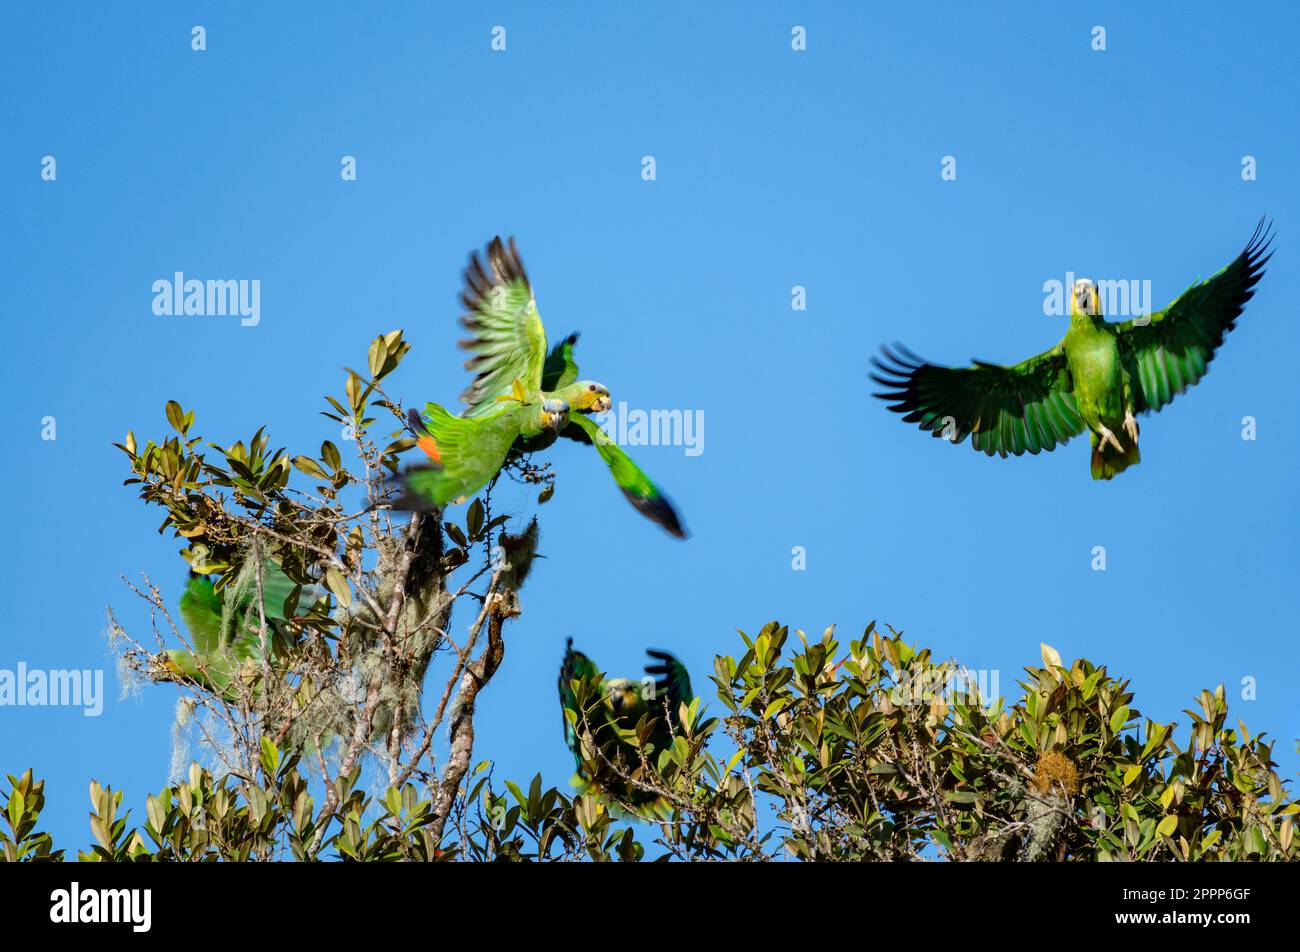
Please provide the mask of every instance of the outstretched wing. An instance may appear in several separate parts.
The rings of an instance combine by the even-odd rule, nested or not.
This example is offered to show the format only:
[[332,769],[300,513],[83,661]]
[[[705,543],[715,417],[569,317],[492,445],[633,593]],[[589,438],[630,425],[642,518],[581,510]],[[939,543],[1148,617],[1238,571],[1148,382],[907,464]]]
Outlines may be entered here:
[[429,463],[408,469],[396,479],[403,492],[393,504],[394,509],[420,511],[438,508],[478,492],[501,468],[514,441],[520,434],[520,414],[526,410],[516,405],[505,409],[498,403],[496,415],[480,417],[455,417],[438,404],[428,403],[423,419],[413,410],[409,412],[408,424],[417,439],[417,445],[429,458]]
[[192,575],[188,581],[186,590],[180,600],[179,611],[188,633],[191,644],[197,654],[202,655],[215,654],[221,645],[222,613],[222,598],[215,592],[213,579],[203,575]]
[[324,592],[316,585],[300,586],[292,581],[275,562],[268,560],[263,563],[263,609],[257,611],[256,568],[247,564],[235,581],[218,594],[210,577],[192,574],[178,608],[186,627],[193,652],[176,649],[166,652],[173,668],[172,672],[218,692],[229,699],[235,697],[231,684],[241,664],[250,660],[261,663],[263,653],[258,620],[263,614],[272,628],[272,653],[276,651],[278,624],[286,619],[285,609],[291,595],[298,592],[292,614],[304,611]]
[[649,713],[658,720],[652,736],[656,750],[664,750],[673,743],[674,736],[680,732],[682,724],[681,706],[690,704],[693,697],[690,684],[689,674],[685,666],[672,655],[666,652],[648,649],[646,654],[659,663],[646,665],[646,674],[656,678],[654,699],[649,705]]
[[1121,355],[1131,380],[1135,407],[1139,412],[1159,410],[1203,376],[1228,331],[1233,329],[1263,272],[1263,267],[1269,259],[1272,235],[1262,219],[1248,244],[1237,258],[1211,278],[1193,285],[1166,308],[1147,317],[1114,324]]
[[486,269],[475,251],[464,274],[465,286],[460,298],[467,311],[460,320],[473,336],[461,341],[461,346],[473,354],[464,366],[477,376],[460,396],[466,407],[465,416],[473,417],[489,415],[495,407],[495,397],[509,394],[516,378],[531,392],[540,388],[547,349],[546,337],[531,288],[513,239],[505,246],[497,236],[488,245]]
[[609,468],[615,481],[626,497],[637,510],[678,538],[685,538],[686,534],[678,514],[673,506],[653,482],[607,434],[585,414],[575,413],[570,416],[570,423],[561,434],[582,443],[592,443]]
[[545,362],[542,375],[541,389],[549,393],[578,381],[578,368],[573,355],[574,348],[579,336],[577,331],[567,337],[552,349]]
[[680,704],[689,705],[693,697],[688,670],[674,655],[663,651],[648,649],[646,654],[658,663],[645,666],[646,673],[656,679],[656,707],[666,702],[675,721]]
[[1005,366],[979,362],[968,368],[940,367],[924,361],[898,344],[894,350],[882,348],[884,359],[872,358],[878,373],[870,375],[874,381],[890,389],[873,395],[890,402],[891,410],[905,414],[903,422],[916,423],[935,437],[948,437],[956,444],[971,435],[973,449],[1002,457],[1053,450],[1084,430],[1084,424],[1074,399],[1064,350],[1059,346],[1015,365]]
[[566,652],[559,677],[558,688],[561,706],[565,740],[566,744],[574,754],[580,767],[582,762],[581,746],[573,723],[568,712],[572,711],[577,720],[581,720],[582,710],[580,701],[573,687],[573,681],[586,682],[590,683],[598,694],[602,681],[600,673],[594,664],[585,654],[573,650],[571,637],[566,642]]
[[306,611],[324,592],[318,585],[300,586],[293,582],[275,562],[268,559],[263,562],[262,579],[263,602],[260,611],[257,606],[256,566],[247,562],[234,581],[220,593],[216,593],[213,579],[202,575],[192,575],[180,600],[179,609],[192,645],[199,656],[216,655],[221,648],[233,646],[240,657],[261,657],[259,618],[263,616],[272,624],[287,620],[286,606],[290,596],[296,593],[295,603],[289,610],[290,614]]

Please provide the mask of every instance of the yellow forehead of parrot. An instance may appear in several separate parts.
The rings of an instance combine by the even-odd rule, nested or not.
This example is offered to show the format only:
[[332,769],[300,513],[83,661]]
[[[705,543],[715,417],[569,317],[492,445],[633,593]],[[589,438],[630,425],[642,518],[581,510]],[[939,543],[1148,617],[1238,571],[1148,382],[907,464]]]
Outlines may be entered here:
[[1073,302],[1074,310],[1084,313],[1094,314],[1098,313],[1099,300],[1096,283],[1090,279],[1082,278],[1075,281],[1073,287]]

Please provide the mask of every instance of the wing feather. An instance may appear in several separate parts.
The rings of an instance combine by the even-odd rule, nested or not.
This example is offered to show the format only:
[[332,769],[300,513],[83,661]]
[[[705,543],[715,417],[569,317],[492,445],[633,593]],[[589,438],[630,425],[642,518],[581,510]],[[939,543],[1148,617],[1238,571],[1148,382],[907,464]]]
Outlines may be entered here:
[[479,417],[455,417],[438,404],[428,403],[423,419],[412,410],[408,425],[417,438],[417,445],[431,458],[427,465],[408,468],[396,480],[402,491],[392,507],[399,510],[423,510],[440,508],[477,492],[499,472],[520,432],[522,415],[529,408],[517,406],[503,407],[498,403],[495,415]]
[[641,513],[678,538],[686,538],[686,533],[680,517],[672,504],[653,482],[610,437],[585,414],[577,413],[571,415],[569,425],[562,431],[562,435],[580,442],[593,444],[608,467],[615,481],[629,502]]
[[460,299],[466,310],[460,321],[472,335],[460,343],[472,355],[464,365],[477,376],[460,396],[466,405],[465,417],[489,416],[496,408],[496,398],[510,393],[516,378],[531,392],[540,389],[547,345],[545,331],[537,310],[534,296],[513,238],[504,245],[498,235],[488,245],[486,267],[475,251],[464,274],[465,286]]
[[1233,330],[1271,257],[1272,230],[1262,218],[1246,247],[1231,263],[1207,280],[1191,286],[1166,308],[1148,317],[1113,324],[1124,364],[1136,386],[1133,398],[1138,412],[1155,412],[1202,378],[1228,332]]
[[875,394],[903,416],[904,422],[915,423],[935,437],[950,435],[954,443],[971,436],[971,447],[990,456],[1033,454],[1054,449],[1082,431],[1084,425],[1073,405],[1065,354],[1059,346],[1011,367],[976,361],[968,368],[944,367],[928,363],[900,345],[883,349],[883,358],[873,358],[873,381],[888,389]]
[[551,392],[557,390],[577,381],[579,376],[576,362],[573,355],[573,351],[579,336],[578,332],[574,332],[559,343],[552,349],[544,364],[541,387],[542,391]]

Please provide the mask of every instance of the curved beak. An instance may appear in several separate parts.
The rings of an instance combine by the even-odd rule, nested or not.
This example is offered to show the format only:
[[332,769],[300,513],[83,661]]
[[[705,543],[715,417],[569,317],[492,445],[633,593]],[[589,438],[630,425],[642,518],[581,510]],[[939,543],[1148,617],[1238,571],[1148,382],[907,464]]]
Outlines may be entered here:
[[1076,307],[1079,312],[1090,315],[1095,313],[1094,296],[1093,288],[1085,286],[1080,288],[1076,292]]
[[597,413],[603,413],[609,411],[612,406],[612,400],[608,394],[603,394],[598,396],[596,400],[593,404],[593,410]]

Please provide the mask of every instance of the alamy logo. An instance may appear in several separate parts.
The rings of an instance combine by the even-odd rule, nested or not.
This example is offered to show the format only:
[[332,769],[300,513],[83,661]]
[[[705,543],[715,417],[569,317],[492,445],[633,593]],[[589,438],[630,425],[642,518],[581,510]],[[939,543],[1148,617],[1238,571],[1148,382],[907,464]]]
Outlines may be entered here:
[[704,423],[702,410],[658,409],[629,409],[627,403],[621,400],[615,409],[592,415],[595,421],[612,441],[621,446],[683,446],[687,457],[700,456],[704,450]]
[[183,272],[175,272],[172,279],[159,279],[153,282],[153,314],[160,316],[215,316],[238,315],[242,326],[256,326],[260,321],[260,279],[210,279],[206,280],[186,279]]
[[[1097,296],[1100,302],[1103,316],[1114,318],[1141,318],[1150,316],[1152,303],[1151,281],[1147,279],[1104,279],[1096,281]],[[1050,279],[1044,282],[1042,289],[1044,294],[1043,313],[1048,316],[1063,316],[1069,313],[1071,295],[1076,283],[1076,275],[1072,272],[1067,272],[1064,282],[1057,279]]]
[[103,670],[80,670],[65,669],[47,670],[35,668],[29,669],[25,662],[19,661],[15,669],[0,668],[0,706],[78,706],[83,708],[83,715],[89,717],[99,716],[103,709]]
[[50,922],[61,924],[88,923],[130,923],[134,932],[149,932],[151,925],[151,889],[81,889],[78,882],[73,881],[68,889],[56,889],[51,894]]
[[901,671],[890,695],[890,701],[901,706],[917,705],[943,700],[955,703],[977,704],[987,707],[998,699],[1000,692],[1000,671],[996,669],[972,669],[962,666],[943,665],[932,670],[915,674],[907,670]]

